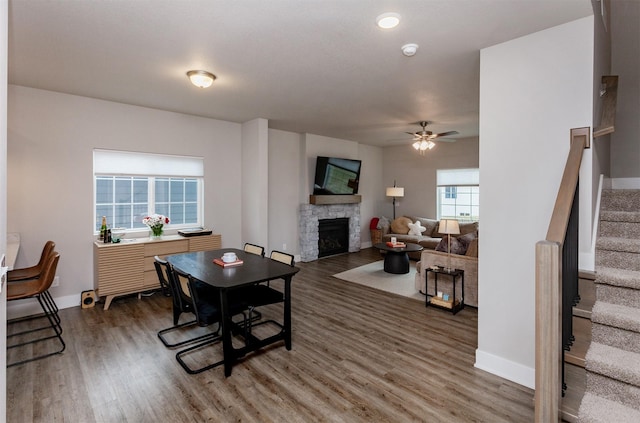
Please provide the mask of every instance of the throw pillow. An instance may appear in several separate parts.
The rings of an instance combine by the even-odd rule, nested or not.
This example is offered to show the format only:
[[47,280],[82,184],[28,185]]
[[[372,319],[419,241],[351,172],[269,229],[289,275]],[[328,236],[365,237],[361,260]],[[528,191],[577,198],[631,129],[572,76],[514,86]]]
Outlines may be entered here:
[[419,221],[414,222],[416,223],[409,223],[408,226],[409,226],[409,230],[408,234],[411,235],[421,235],[426,229],[427,228],[423,227]]
[[412,222],[409,218],[405,217],[400,217],[396,219],[391,223],[391,233],[398,234],[408,234],[409,230],[409,223],[413,223]]
[[[451,254],[465,255],[468,245],[465,240],[460,240],[451,236]],[[435,249],[437,251],[448,252],[449,243],[449,239],[450,235],[444,235],[442,239]]]
[[469,257],[478,257],[478,238],[474,238],[470,243],[467,249],[467,251],[465,255]]
[[381,217],[380,217],[378,222],[377,229],[383,229],[388,228],[390,224],[389,219],[383,216]]
[[466,234],[458,236],[457,239],[466,243],[467,247],[471,242],[472,240],[476,239],[476,234],[475,232],[471,232]]

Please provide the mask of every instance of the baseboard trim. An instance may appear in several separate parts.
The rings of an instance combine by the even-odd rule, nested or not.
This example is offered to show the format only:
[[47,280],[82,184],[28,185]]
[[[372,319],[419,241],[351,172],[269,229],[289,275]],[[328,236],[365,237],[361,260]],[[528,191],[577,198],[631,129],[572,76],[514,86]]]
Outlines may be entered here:
[[611,178],[611,184],[613,189],[640,189],[640,178]]
[[[13,302],[7,302],[7,320],[18,318],[34,315],[42,313],[42,309],[36,299],[25,300],[20,300]],[[59,309],[62,309],[80,306],[81,297],[79,292],[78,294],[60,297],[54,297],[54,300]]]
[[476,352],[476,360],[474,367],[527,387],[535,390],[535,369],[503,358],[477,349]]

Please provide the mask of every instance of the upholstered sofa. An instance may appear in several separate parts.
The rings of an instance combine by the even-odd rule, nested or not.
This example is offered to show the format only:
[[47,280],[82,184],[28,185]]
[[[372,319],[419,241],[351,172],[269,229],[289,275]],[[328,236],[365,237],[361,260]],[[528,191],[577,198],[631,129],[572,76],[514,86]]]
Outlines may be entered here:
[[[451,254],[450,259],[450,266],[451,268],[464,270],[464,305],[478,307],[478,258],[477,239],[474,239],[475,247],[471,244],[467,250],[467,254],[463,255],[455,254]],[[421,292],[426,294],[433,295],[435,290],[434,283],[434,273],[428,272],[429,277],[428,281],[425,279],[426,269],[433,266],[447,267],[448,263],[448,254],[444,252],[424,249],[421,253],[421,259],[416,264],[415,287]],[[439,276],[438,281],[438,290],[446,294],[453,295],[452,287],[449,281],[452,278]],[[459,299],[461,295],[461,279],[457,278],[456,295]]]
[[[442,239],[442,234],[438,233],[439,225],[439,220],[410,216],[403,216],[395,219],[387,225],[382,225],[380,228],[382,232],[382,242],[390,242],[392,237],[396,237],[398,242],[419,244],[426,250],[435,250]],[[460,232],[460,236],[468,234],[475,233],[477,238],[478,226],[478,222],[459,222]],[[410,223],[420,222],[421,226],[427,229],[419,235],[409,235]],[[408,253],[410,258],[416,260],[420,260],[420,252]]]

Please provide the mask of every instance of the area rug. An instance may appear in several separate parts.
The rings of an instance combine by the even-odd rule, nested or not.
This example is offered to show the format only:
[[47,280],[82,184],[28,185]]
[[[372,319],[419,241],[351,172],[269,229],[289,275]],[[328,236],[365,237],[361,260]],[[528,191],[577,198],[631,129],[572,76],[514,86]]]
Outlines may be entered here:
[[384,272],[383,267],[384,260],[382,260],[333,275],[336,278],[388,292],[407,297],[421,301],[425,301],[425,296],[419,293],[415,288],[415,274],[416,272],[415,265],[412,261],[409,273],[401,275],[392,274]]

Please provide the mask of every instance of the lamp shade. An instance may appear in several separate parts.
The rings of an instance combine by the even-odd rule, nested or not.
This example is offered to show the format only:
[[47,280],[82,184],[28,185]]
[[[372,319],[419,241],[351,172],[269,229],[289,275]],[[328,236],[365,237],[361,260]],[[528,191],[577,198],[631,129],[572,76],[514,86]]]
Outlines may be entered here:
[[444,234],[460,234],[460,230],[458,221],[454,219],[444,219],[440,220],[438,232]]
[[402,187],[387,187],[386,190],[386,196],[389,197],[404,197],[404,188]]

